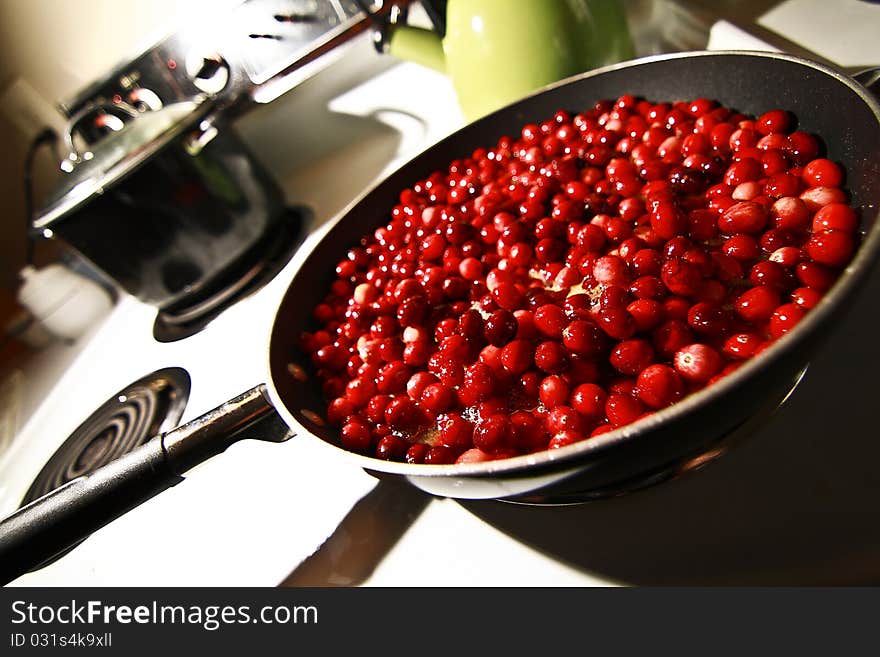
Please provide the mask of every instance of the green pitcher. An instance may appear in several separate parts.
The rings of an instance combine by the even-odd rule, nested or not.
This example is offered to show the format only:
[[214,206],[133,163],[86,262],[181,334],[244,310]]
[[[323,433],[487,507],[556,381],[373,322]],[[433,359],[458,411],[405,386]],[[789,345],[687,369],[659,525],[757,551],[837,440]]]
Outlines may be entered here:
[[382,41],[386,51],[402,59],[413,61],[449,74],[465,117],[473,120],[518,99],[539,88],[574,74],[633,57],[633,47],[622,3],[617,0],[450,0],[444,2],[422,0],[437,27],[445,27],[445,35],[399,22],[386,26]]

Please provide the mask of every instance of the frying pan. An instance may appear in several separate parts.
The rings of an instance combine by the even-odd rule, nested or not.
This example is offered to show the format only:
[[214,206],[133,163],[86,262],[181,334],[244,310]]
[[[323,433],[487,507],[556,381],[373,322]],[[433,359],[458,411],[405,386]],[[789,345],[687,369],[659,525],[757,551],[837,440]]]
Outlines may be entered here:
[[[723,452],[724,438],[742,431],[781,401],[872,269],[880,244],[880,105],[863,85],[822,65],[784,54],[737,52],[689,53],[647,58],[604,68],[566,80],[468,125],[419,155],[353,203],[320,237],[309,240],[287,269],[292,277],[276,313],[267,342],[267,381],[195,420],[154,439],[116,461],[29,504],[0,523],[0,575],[5,582],[41,563],[153,495],[180,481],[182,473],[244,437],[282,442],[295,434],[323,441],[341,457],[379,476],[401,477],[429,493],[456,498],[543,502],[582,500],[632,488],[674,468],[699,463]],[[309,362],[296,346],[299,333],[311,327],[310,310],[322,300],[340,256],[386,217],[401,190],[481,146],[491,146],[504,134],[517,134],[523,124],[544,120],[559,109],[578,111],[626,93],[659,101],[708,97],[753,116],[778,106],[796,113],[800,129],[823,136],[828,156],[845,166],[851,202],[861,212],[862,240],[854,259],[831,290],[803,321],[766,351],[714,385],[633,424],[564,448],[503,460],[461,465],[418,465],[390,462],[351,453],[338,447],[336,431],[319,420],[325,406],[319,387],[301,364]]]

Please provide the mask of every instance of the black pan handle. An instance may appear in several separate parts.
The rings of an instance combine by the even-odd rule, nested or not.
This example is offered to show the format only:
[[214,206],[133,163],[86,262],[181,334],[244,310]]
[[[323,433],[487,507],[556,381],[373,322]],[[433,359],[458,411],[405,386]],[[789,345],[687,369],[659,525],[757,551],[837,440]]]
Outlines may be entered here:
[[854,80],[863,86],[877,98],[880,99],[880,67],[874,67],[858,72],[852,76]]
[[246,438],[257,438],[279,443],[292,435],[267,398],[264,384],[260,385],[196,419],[149,441],[138,448],[89,474],[75,479],[20,509],[0,522],[0,583],[4,584],[29,571],[47,563],[113,520],[182,480],[184,472],[224,450],[233,443]]

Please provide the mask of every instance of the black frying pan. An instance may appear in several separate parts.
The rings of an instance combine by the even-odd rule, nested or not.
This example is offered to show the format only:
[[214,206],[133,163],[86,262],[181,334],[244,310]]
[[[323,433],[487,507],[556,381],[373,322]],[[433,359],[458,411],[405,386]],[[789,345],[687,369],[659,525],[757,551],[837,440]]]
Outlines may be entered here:
[[[681,464],[700,462],[723,451],[718,443],[754,421],[782,399],[868,275],[880,249],[880,105],[859,83],[819,64],[784,55],[736,52],[702,52],[644,59],[591,72],[559,83],[467,126],[416,157],[352,205],[319,240],[310,240],[287,269],[293,276],[276,314],[268,342],[268,381],[198,419],[153,440],[128,455],[33,502],[0,523],[0,576],[5,582],[39,564],[150,497],[181,480],[181,473],[245,437],[282,441],[295,434],[320,438],[354,463],[376,474],[405,477],[410,483],[433,494],[466,499],[496,498],[517,501],[562,501],[581,500],[633,487]],[[863,239],[854,259],[834,287],[794,330],[724,380],[636,423],[561,449],[498,461],[458,465],[417,465],[389,462],[353,454],[338,447],[335,431],[319,421],[325,405],[314,379],[297,375],[299,362],[307,362],[296,346],[297,337],[310,321],[310,310],[322,300],[340,256],[386,217],[401,190],[481,146],[492,146],[502,134],[517,134],[523,124],[547,119],[558,109],[578,111],[627,92],[656,101],[710,97],[727,106],[755,115],[777,107],[795,112],[801,129],[823,136],[830,157],[845,166],[852,204],[861,211]]]

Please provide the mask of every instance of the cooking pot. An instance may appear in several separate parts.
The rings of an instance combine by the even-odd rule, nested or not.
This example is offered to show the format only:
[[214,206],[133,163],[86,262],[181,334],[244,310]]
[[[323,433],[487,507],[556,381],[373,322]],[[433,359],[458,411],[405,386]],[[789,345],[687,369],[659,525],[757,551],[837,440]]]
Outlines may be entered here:
[[[88,105],[70,118],[62,136],[70,153],[61,166],[65,173],[32,223],[37,234],[61,239],[133,295],[169,314],[202,304],[209,306],[211,298],[239,278],[266,248],[284,211],[282,192],[231,128],[214,110],[212,101],[200,96],[193,101],[178,102],[152,111],[139,111],[123,103]],[[116,130],[87,149],[75,146],[74,135],[80,127],[97,121]]]
[[[628,488],[631,481],[651,481],[653,475],[684,463],[699,463],[724,452],[724,438],[752,422],[785,395],[871,271],[880,248],[880,106],[874,96],[856,81],[814,62],[776,53],[702,52],[642,59],[592,72],[559,83],[469,125],[417,156],[350,206],[323,235],[311,238],[286,270],[291,279],[273,320],[267,342],[267,382],[180,428],[174,429],[89,475],[73,481],[16,512],[0,524],[0,575],[5,581],[42,562],[124,512],[180,480],[184,471],[247,436],[282,442],[297,433],[304,440],[318,440],[350,462],[380,476],[401,477],[429,493],[458,498],[522,501],[570,501]],[[851,202],[861,212],[861,245],[835,285],[797,326],[762,353],[720,381],[663,410],[614,431],[555,450],[476,464],[420,465],[382,461],[340,449],[336,430],[320,420],[326,403],[297,346],[299,332],[311,328],[308,310],[322,300],[341,254],[357,243],[367,228],[393,208],[401,190],[453,161],[564,108],[576,111],[626,93],[657,100],[709,97],[737,110],[755,115],[782,106],[798,116],[800,129],[823,136],[829,156],[845,166]]]
[[578,73],[631,58],[634,52],[622,3],[616,0],[569,0],[550,2],[543,0],[450,0],[430,3],[426,7],[433,7],[434,31],[412,26],[400,21],[383,24],[378,39],[379,47],[396,57],[411,60],[449,75],[465,117],[472,120],[546,85]]

